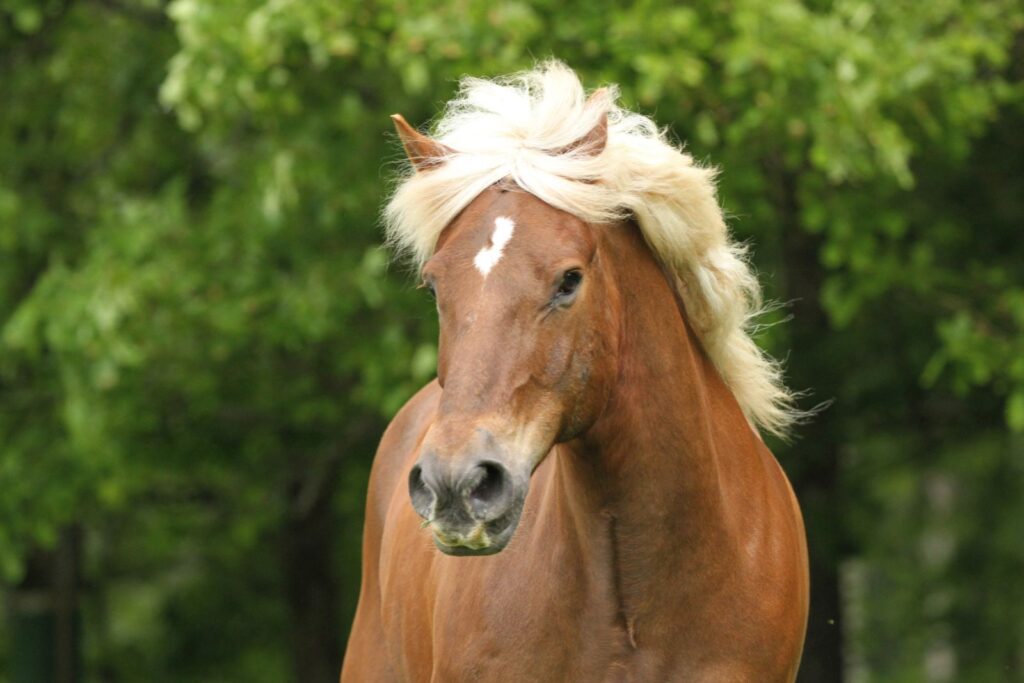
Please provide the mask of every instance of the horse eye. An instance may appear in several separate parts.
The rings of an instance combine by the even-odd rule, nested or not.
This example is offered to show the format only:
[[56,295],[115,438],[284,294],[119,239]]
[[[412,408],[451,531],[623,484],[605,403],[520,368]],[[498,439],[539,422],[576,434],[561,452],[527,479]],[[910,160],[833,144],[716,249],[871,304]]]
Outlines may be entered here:
[[419,287],[427,290],[428,294],[431,299],[436,301],[436,291],[435,286],[432,282],[428,281],[424,281]]
[[564,275],[556,293],[558,297],[568,297],[575,293],[578,288],[583,276],[581,271],[577,269],[567,271]]

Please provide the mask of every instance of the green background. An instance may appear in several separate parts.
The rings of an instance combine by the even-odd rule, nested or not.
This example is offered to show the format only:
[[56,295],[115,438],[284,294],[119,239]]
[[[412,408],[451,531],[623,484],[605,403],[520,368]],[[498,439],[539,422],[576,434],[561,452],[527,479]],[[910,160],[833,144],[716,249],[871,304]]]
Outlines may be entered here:
[[335,681],[358,588],[362,506],[371,454],[390,415],[434,372],[436,325],[432,304],[380,247],[379,212],[401,157],[388,115],[399,111],[417,125],[434,118],[462,74],[498,75],[555,55],[577,69],[588,88],[619,82],[625,104],[655,117],[698,158],[721,167],[721,197],[735,235],[752,243],[763,285],[781,303],[759,341],[786,361],[791,386],[811,390],[803,405],[834,402],[790,444],[771,444],[797,488],[807,519],[813,570],[813,605],[802,682],[1024,681],[1024,8],[1019,1],[710,0],[701,2],[320,0],[0,0],[0,580],[6,611],[0,626],[0,680],[312,682]]

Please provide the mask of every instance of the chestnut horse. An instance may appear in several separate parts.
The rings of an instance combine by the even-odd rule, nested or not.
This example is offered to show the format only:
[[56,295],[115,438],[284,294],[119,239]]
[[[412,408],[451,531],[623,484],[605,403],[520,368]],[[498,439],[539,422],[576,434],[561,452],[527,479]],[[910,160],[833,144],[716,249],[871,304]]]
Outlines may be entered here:
[[414,169],[388,208],[393,238],[420,258],[423,283],[435,293],[440,320],[438,375],[400,410],[383,436],[370,479],[364,536],[362,588],[341,677],[344,683],[379,681],[583,681],[794,681],[801,654],[808,610],[807,553],[801,516],[785,475],[754,428],[780,432],[795,415],[773,363],[753,347],[744,331],[751,304],[749,271],[727,236],[708,171],[671,145],[648,120],[614,106],[614,90],[601,89],[587,100],[573,72],[551,62],[512,81],[468,81],[435,140],[394,119]]

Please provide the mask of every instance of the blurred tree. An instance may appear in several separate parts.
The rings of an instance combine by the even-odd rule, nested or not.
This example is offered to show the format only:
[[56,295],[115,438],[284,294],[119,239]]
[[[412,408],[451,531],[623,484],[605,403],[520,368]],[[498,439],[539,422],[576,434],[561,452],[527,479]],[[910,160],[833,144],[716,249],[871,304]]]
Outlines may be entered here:
[[[91,577],[101,581],[93,613],[111,616],[95,630],[95,659],[115,677],[184,680],[247,670],[253,680],[279,680],[289,666],[299,681],[336,679],[345,628],[339,610],[351,611],[354,592],[339,590],[339,559],[358,553],[359,513],[339,516],[335,496],[341,477],[364,481],[367,461],[388,415],[432,370],[431,332],[415,332],[432,322],[402,308],[406,287],[383,279],[386,257],[376,246],[374,218],[381,197],[375,170],[351,163],[360,143],[370,147],[365,159],[380,158],[380,142],[348,130],[335,101],[318,102],[312,89],[304,116],[279,112],[207,133],[189,133],[159,102],[158,91],[176,46],[173,25],[156,5],[111,3],[22,4],[5,14],[9,55],[3,81],[16,106],[3,110],[4,174],[0,187],[4,241],[3,303],[3,443],[0,553],[9,580],[19,577],[22,559],[35,543],[52,544],[62,524],[85,520]],[[346,484],[345,512],[358,510],[361,485]],[[258,603],[267,594],[281,597],[266,606]],[[350,560],[343,575],[356,582]],[[354,334],[368,324],[374,334]]]
[[764,282],[795,320],[767,331],[764,343],[789,358],[792,383],[836,402],[790,444],[775,447],[798,486],[812,540],[814,604],[802,681],[1023,680],[1024,546],[1014,528],[1024,491],[1024,245],[1021,6],[1010,0],[971,4],[765,1],[605,3],[237,0],[226,2],[135,0],[0,0],[0,279],[0,572],[13,585],[33,548],[53,546],[65,524],[82,523],[85,544],[87,664],[92,677],[110,680],[278,680],[333,681],[356,592],[362,497],[369,460],[387,417],[433,372],[436,324],[430,307],[380,249],[375,220],[398,149],[387,132],[393,110],[421,122],[435,114],[461,74],[493,75],[531,66],[535,57],[556,55],[576,67],[590,86],[618,81],[628,104],[653,113],[698,155],[722,167],[722,195],[738,234],[754,240]]

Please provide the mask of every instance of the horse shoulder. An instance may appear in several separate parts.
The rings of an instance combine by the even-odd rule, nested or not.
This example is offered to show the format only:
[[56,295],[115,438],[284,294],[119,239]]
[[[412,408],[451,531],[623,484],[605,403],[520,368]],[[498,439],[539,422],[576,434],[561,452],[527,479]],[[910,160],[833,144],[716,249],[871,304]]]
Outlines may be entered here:
[[403,406],[390,423],[382,438],[373,462],[368,489],[362,551],[362,581],[357,609],[347,648],[341,676],[342,682],[391,681],[396,678],[385,644],[384,628],[382,623],[379,566],[381,543],[389,501],[431,420],[441,392],[438,382],[434,381],[424,387]]
[[[750,643],[748,654],[761,654],[765,659],[751,658],[764,681],[794,681],[803,645],[808,614],[809,590],[806,543],[801,513],[790,483],[778,461],[762,441],[757,438],[752,447],[754,459],[750,470],[758,476],[744,488],[747,503],[744,520],[746,553],[735,560],[736,592],[745,597],[736,603],[741,611],[731,627],[734,639],[747,633]],[[767,641],[773,644],[768,649],[754,646]],[[724,673],[722,680],[745,680],[741,678],[729,678]],[[741,666],[735,660],[731,665]],[[720,680],[713,676],[709,680]]]

